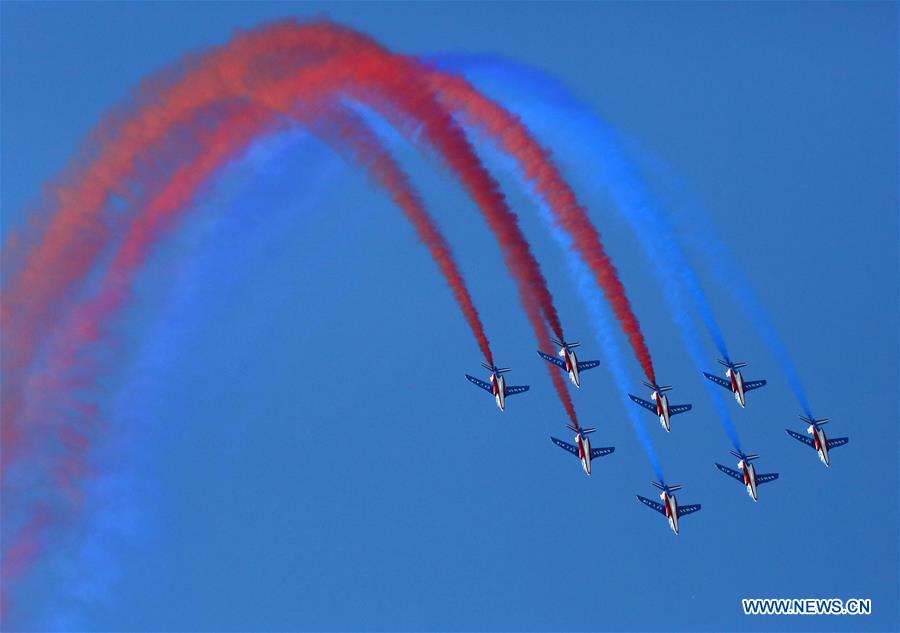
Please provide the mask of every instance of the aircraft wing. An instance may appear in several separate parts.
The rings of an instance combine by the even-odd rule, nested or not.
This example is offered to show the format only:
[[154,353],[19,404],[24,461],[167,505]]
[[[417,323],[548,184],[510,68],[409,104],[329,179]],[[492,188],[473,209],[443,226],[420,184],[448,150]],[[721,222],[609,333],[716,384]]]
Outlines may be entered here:
[[506,388],[505,395],[508,396],[526,392],[531,388],[528,386],[508,386]]
[[637,499],[652,509],[656,510],[656,511],[665,516],[665,510],[663,505],[659,503],[644,497],[637,495]]
[[716,467],[723,472],[728,475],[734,478],[743,484],[744,482],[743,474],[739,472],[727,467],[720,464],[716,463]]
[[581,372],[598,367],[600,365],[600,361],[596,360],[590,361],[579,361],[577,364],[579,372]]
[[466,374],[465,376],[467,380],[492,394],[493,394],[493,388],[489,383],[474,377],[470,375]]
[[[728,381],[718,376],[705,372],[703,372],[704,376],[711,381],[731,391],[731,383]],[[746,385],[745,388],[746,391]]]
[[757,485],[769,482],[778,479],[779,475],[778,473],[771,473],[767,474],[757,475]]
[[700,510],[701,508],[701,504],[691,504],[693,505],[679,506],[678,509],[678,513],[679,517],[685,516]]
[[678,414],[692,410],[692,405],[688,404],[683,405],[679,405],[671,406],[669,410],[670,416]]
[[845,445],[849,442],[849,437],[843,437],[841,438],[835,438],[827,440],[826,444],[828,449],[830,450],[833,448]]
[[573,445],[567,443],[557,438],[550,436],[553,443],[576,456],[577,457],[579,456],[579,452],[577,447]]
[[786,428],[786,432],[792,437],[815,449],[815,442],[812,438],[808,437],[796,432]]
[[547,361],[552,363],[556,365],[565,371],[566,367],[565,362],[559,358],[549,355],[539,350],[538,349],[538,354]]
[[614,452],[615,448],[613,447],[603,447],[601,448],[593,448],[591,451],[591,457],[592,459],[604,456]]
[[754,390],[763,386],[767,384],[767,380],[757,380],[755,381],[751,381],[744,383],[744,393]]
[[656,415],[657,409],[656,405],[631,394],[629,394],[629,398],[634,402],[639,405],[647,409]]

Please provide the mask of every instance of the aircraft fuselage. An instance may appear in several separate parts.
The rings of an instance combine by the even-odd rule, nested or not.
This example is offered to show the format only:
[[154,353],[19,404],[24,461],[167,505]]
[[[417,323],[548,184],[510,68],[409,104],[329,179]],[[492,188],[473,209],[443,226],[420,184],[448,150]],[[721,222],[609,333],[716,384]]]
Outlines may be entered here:
[[668,432],[670,431],[670,418],[669,403],[666,394],[659,391],[654,391],[651,395],[652,400],[655,402],[660,422],[664,429]]
[[742,470],[744,483],[750,496],[754,501],[758,501],[757,492],[757,476],[753,464],[740,459],[738,465]]
[[501,411],[505,411],[505,398],[506,392],[505,379],[502,374],[500,375],[496,374],[492,374],[490,378],[493,393],[498,407]]
[[731,381],[731,389],[733,392],[736,400],[741,407],[745,407],[744,380],[740,371],[729,367],[726,371],[726,377]]
[[827,440],[825,433],[822,428],[810,425],[807,430],[813,437],[816,451],[817,451],[820,459],[827,467],[830,466],[829,460]]
[[591,445],[589,437],[586,435],[582,436],[579,432],[575,438],[579,453],[579,459],[581,460],[583,468],[587,475],[591,476]]
[[674,495],[669,495],[667,492],[663,491],[660,496],[664,506],[667,519],[671,528],[676,535],[679,533],[678,522],[678,508],[677,501]]
[[571,380],[576,387],[580,388],[580,376],[578,368],[578,362],[576,354],[574,351],[566,348],[561,348],[558,355],[564,359],[566,367],[565,368]]

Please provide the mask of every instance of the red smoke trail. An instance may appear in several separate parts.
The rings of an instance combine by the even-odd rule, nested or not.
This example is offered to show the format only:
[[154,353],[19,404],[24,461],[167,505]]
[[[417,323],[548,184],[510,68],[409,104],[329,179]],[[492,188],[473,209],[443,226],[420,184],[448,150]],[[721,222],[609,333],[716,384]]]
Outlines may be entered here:
[[[134,224],[109,268],[97,294],[89,301],[78,306],[68,318],[65,328],[51,345],[51,365],[32,380],[32,388],[41,394],[42,403],[52,403],[57,410],[77,406],[72,401],[61,405],[53,398],[92,385],[99,367],[78,354],[103,337],[106,324],[123,306],[130,296],[130,283],[135,272],[143,266],[152,248],[165,230],[171,227],[187,209],[197,189],[212,173],[262,131],[264,124],[272,119],[270,112],[250,104],[233,108],[231,113],[214,132],[197,136],[197,141],[204,149],[198,160],[177,172]],[[357,162],[367,167],[384,187],[391,193],[432,253],[446,277],[489,363],[493,364],[493,358],[484,329],[467,288],[446,241],[424,207],[405,174],[366,126],[349,111],[333,109],[320,114],[330,122],[326,127],[313,123],[314,129],[328,141],[352,152]],[[82,427],[76,432],[66,426],[51,429],[41,424],[42,440],[47,443],[55,435],[62,450],[56,483],[60,488],[72,489],[72,479],[84,471],[83,459],[88,440],[82,434],[91,431]],[[28,419],[55,419],[51,411],[27,411]],[[307,114],[302,120],[308,121],[315,118]]]
[[[390,104],[401,103],[407,115],[426,118],[423,122],[429,142],[437,147],[482,209],[505,251],[507,261],[519,284],[525,308],[542,344],[547,344],[549,338],[540,320],[546,317],[558,338],[564,335],[540,269],[493,179],[488,175],[462,133],[425,88],[416,84],[417,65],[387,52],[362,35],[327,24],[301,27],[285,24],[237,39],[232,47],[217,50],[184,77],[167,94],[155,95],[137,117],[106,136],[113,138],[109,147],[91,167],[83,169],[85,184],[61,192],[59,198],[64,201],[45,240],[29,257],[25,268],[12,285],[6,304],[20,307],[6,332],[24,331],[6,350],[4,366],[19,370],[28,362],[39,340],[41,319],[50,316],[55,296],[82,276],[96,259],[99,248],[94,245],[104,240],[96,232],[97,207],[133,164],[136,156],[160,138],[167,128],[195,110],[226,95],[249,76],[257,83],[275,72],[249,73],[266,67],[250,55],[260,52],[266,60],[283,56],[308,62],[321,60],[335,50],[366,49],[369,54],[357,54],[347,62],[333,56],[330,62],[313,71],[306,81],[319,90],[345,90],[368,102],[368,90],[379,91]],[[572,419],[575,414],[563,381],[553,379]],[[306,54],[286,53],[291,41],[307,45]],[[63,270],[60,275],[40,276],[40,270]],[[9,323],[10,315],[5,311],[3,319]],[[360,68],[350,65],[361,61]]]
[[[311,52],[310,57],[320,64],[301,71],[287,80],[249,90],[242,82],[248,63],[230,58],[234,65],[211,66],[200,63],[200,79],[189,72],[173,92],[154,97],[133,121],[127,120],[113,132],[99,135],[105,148],[95,162],[77,170],[80,180],[69,188],[58,189],[59,211],[53,216],[43,241],[27,255],[25,264],[4,292],[4,369],[24,370],[38,346],[51,330],[54,312],[75,285],[91,268],[111,236],[99,218],[110,194],[121,190],[123,180],[131,176],[137,158],[158,143],[173,125],[180,123],[203,107],[235,97],[248,97],[276,110],[289,110],[297,99],[318,99],[344,92],[378,109],[397,123],[396,110],[420,124],[423,138],[437,149],[482,210],[503,249],[506,261],[516,280],[529,319],[541,345],[548,343],[547,318],[557,337],[564,336],[539,266],[497,186],[479,161],[463,133],[425,85],[419,82],[417,65],[380,49],[332,56],[325,64]],[[189,202],[199,186],[223,160],[261,131],[272,115],[239,110],[232,124],[209,136],[197,161],[179,170],[134,226],[128,240],[111,267],[113,287],[72,315],[70,333],[56,362],[63,370],[78,367],[78,353],[102,334],[98,325],[128,297],[131,277],[175,212]],[[60,489],[72,488],[72,477],[83,471],[84,436],[67,432],[66,428],[57,428],[59,443],[70,449],[54,469]],[[579,424],[562,375],[554,369],[550,374],[573,423]],[[366,39],[356,34],[334,33],[334,26],[305,27],[324,32],[326,40]],[[79,385],[53,374],[42,387],[71,389]],[[418,130],[408,124],[399,127],[416,141]],[[11,427],[4,400],[4,440]],[[4,443],[4,475],[11,447]]]
[[[424,137],[441,155],[482,209],[504,250],[513,273],[524,286],[529,303],[537,302],[538,308],[557,336],[562,336],[562,329],[539,266],[518,226],[518,219],[509,209],[496,183],[483,166],[462,131],[436,99],[435,94],[420,81],[420,68],[415,61],[392,54],[376,44],[368,37],[345,28],[326,23],[301,26],[276,26],[280,46],[294,41],[293,56],[316,59],[320,63],[300,68],[295,74],[275,80],[233,68],[223,74],[232,94],[249,98],[276,109],[289,108],[292,101],[309,93],[345,93],[378,109],[402,131],[415,138],[417,130],[411,123],[421,126]],[[263,47],[249,39],[238,43],[250,49]]]
[[40,506],[20,529],[15,544],[6,551],[0,565],[0,577],[4,581],[0,586],[0,622],[2,622],[2,615],[7,613],[9,597],[7,590],[7,584],[14,581],[23,575],[30,564],[40,552],[43,535],[51,523],[50,514],[45,506]]
[[[518,218],[509,208],[497,184],[486,170],[461,129],[437,100],[433,92],[420,81],[420,66],[414,61],[392,54],[373,43],[368,37],[330,24],[300,26],[295,30],[310,34],[302,40],[312,45],[311,54],[324,52],[315,46],[321,42],[339,41],[345,48],[318,65],[302,68],[287,78],[262,86],[236,73],[229,75],[235,95],[244,95],[277,110],[285,110],[301,95],[345,94],[376,108],[414,141],[421,137],[437,150],[480,208],[501,246],[508,267],[517,283],[523,306],[541,345],[549,345],[548,322],[557,338],[563,338],[563,330],[540,267],[518,225]],[[554,385],[572,422],[577,424],[577,416],[563,377],[555,368],[548,367]],[[421,130],[410,128],[408,121],[419,123]]]
[[410,182],[408,177],[364,121],[351,110],[332,101],[312,109],[307,106],[296,113],[301,120],[308,124],[311,130],[337,149],[348,151],[358,164],[366,166],[381,186],[386,189],[414,227],[421,241],[426,245],[445,278],[488,364],[494,365],[494,360],[483,324],[449,245],[425,207],[419,195]]
[[[46,333],[52,329],[58,317],[56,313],[73,288],[89,272],[112,235],[101,219],[111,195],[125,193],[127,179],[133,176],[138,160],[161,141],[174,126],[188,120],[204,107],[219,100],[223,89],[222,76],[227,62],[234,65],[233,52],[224,47],[214,50],[200,62],[192,60],[147,80],[131,104],[104,117],[78,157],[59,181],[49,188],[47,205],[31,216],[46,220],[38,242],[28,249],[28,236],[12,235],[5,247],[4,264],[7,274],[0,303],[0,320],[2,335],[2,397],[0,401],[0,417],[4,422],[0,439],[4,452],[12,450],[21,438],[18,428],[8,422],[17,418],[23,384],[22,379]],[[145,190],[158,190],[164,182],[144,182]]]
[[543,149],[520,120],[499,104],[485,97],[463,78],[440,72],[431,72],[428,76],[429,83],[452,110],[462,115],[467,124],[480,129],[506,152],[518,160],[527,178],[533,182],[538,193],[544,198],[560,225],[572,236],[574,245],[594,274],[598,284],[603,290],[630,343],[632,348],[646,375],[654,383],[656,379],[651,356],[637,319],[615,267],[602,245],[600,235],[579,203],[574,193],[554,165],[547,151]]
[[[161,198],[141,218],[133,231],[137,238],[129,240],[112,265],[113,278],[127,280],[143,259],[147,250],[156,238],[169,213],[186,203],[191,192],[219,163],[218,157],[222,151],[233,149],[221,139],[216,139],[220,144],[205,148],[200,160],[174,178]],[[434,103],[431,107],[432,119],[428,123],[430,135],[441,140],[451,150],[451,163],[468,169],[467,160],[480,170],[476,177],[468,176],[469,188],[481,186],[475,192],[491,211],[495,230],[499,221],[514,217],[505,207],[505,203],[490,178],[474,157],[461,131],[455,127],[447,115]],[[67,340],[72,344],[68,352],[59,357],[58,366],[64,370],[74,367],[80,360],[75,356],[78,350],[96,340],[101,334],[99,326],[105,322],[106,316],[117,309],[127,295],[128,287],[116,286],[73,316],[71,322],[77,334]],[[303,80],[289,87],[280,98],[269,98],[270,104],[287,109],[291,101],[301,94],[330,94],[337,91],[349,80],[359,81],[359,77],[378,76],[365,63],[357,64],[351,59],[348,65],[357,70],[335,85],[329,78],[344,61],[338,60],[329,63],[329,68],[316,70],[304,88]],[[532,264],[531,274],[536,272],[543,286],[539,271],[520,232],[507,229],[501,234],[501,244],[508,246],[516,237],[526,252],[510,258],[519,268]],[[542,339],[547,338],[540,315],[535,309],[536,304],[523,285],[521,289],[532,320]],[[452,135],[441,137],[435,130],[443,122],[454,130]],[[393,178],[395,191],[400,181],[381,164],[382,178]],[[387,67],[379,57],[369,56],[369,62],[387,71]],[[51,392],[55,385],[44,383],[41,387]],[[575,422],[573,406],[568,401],[567,407]],[[406,77],[394,83],[395,89],[405,83]],[[218,97],[224,99],[234,95],[226,92]],[[250,136],[257,128],[257,121],[250,128]],[[549,294],[543,289],[553,314]],[[554,371],[557,384],[562,382],[561,377]],[[434,119],[434,114],[444,117],[444,121]],[[568,395],[562,383],[561,394]],[[73,384],[60,385],[72,389]],[[232,136],[239,136],[238,132],[232,131]]]
[[[527,178],[535,183],[536,190],[544,199],[564,230],[572,236],[574,245],[593,273],[598,284],[603,290],[646,376],[652,381],[656,380],[652,359],[640,326],[615,267],[604,248],[598,231],[549,156],[521,121],[502,106],[481,94],[464,79],[454,75],[416,66],[415,62],[407,59],[407,64],[426,79],[433,90],[448,107],[462,115],[469,124],[482,130],[520,163]],[[299,26],[289,21],[272,26],[264,32],[252,33],[234,44],[243,47],[242,54],[281,54],[285,59],[320,60],[329,54],[339,54],[351,52],[388,53],[369,37],[338,25]],[[545,315],[557,335],[561,336],[550,315]]]
[[[294,23],[288,21],[237,36],[229,45],[215,48],[201,58],[193,57],[146,80],[130,103],[104,117],[79,155],[60,180],[49,187],[47,204],[32,216],[42,218],[49,216],[39,241],[30,249],[23,243],[28,237],[12,235],[5,247],[4,268],[13,274],[5,280],[0,312],[4,335],[3,364],[6,381],[29,362],[45,330],[38,327],[61,302],[70,288],[88,272],[109,236],[102,225],[101,212],[111,195],[123,191],[123,181],[133,174],[137,160],[162,139],[173,126],[190,118],[200,109],[220,100],[228,77],[250,73],[257,77],[271,78],[278,61],[284,62],[291,45],[303,39],[305,33]],[[318,41],[317,48],[341,47],[344,37],[337,33],[327,33]],[[312,63],[323,54],[290,52],[291,63]],[[21,254],[21,266],[12,258]],[[3,398],[4,414],[9,398]]]
[[[517,225],[517,219],[508,208],[496,184],[478,160],[463,133],[427,90],[417,80],[412,69],[400,58],[380,52],[337,57],[320,66],[301,71],[289,81],[251,96],[277,110],[288,110],[299,97],[329,95],[347,92],[390,115],[386,102],[419,121],[429,142],[438,149],[482,209],[504,250],[507,262],[516,279],[529,318],[542,345],[549,338],[542,316],[548,318],[557,336],[562,337],[561,327],[538,265]],[[62,223],[79,239],[87,238],[88,249],[78,251],[57,233],[51,232],[29,260],[26,268],[13,285],[13,298],[24,280],[50,279],[35,286],[36,299],[22,311],[28,316],[39,318],[42,304],[50,313],[54,299],[48,289],[57,286],[62,294],[74,281],[78,271],[89,271],[107,236],[99,222],[94,223],[94,233],[89,218],[97,219],[99,206],[115,183],[102,193],[104,182],[87,187],[86,201],[97,205],[64,207],[73,218],[70,224]],[[241,134],[229,129],[230,136],[218,137],[202,154],[200,159],[174,177],[163,195],[138,222],[133,232],[139,238],[128,241],[111,268],[119,279],[127,280],[157,236],[172,210],[187,203],[196,188],[220,162],[219,152],[233,151],[232,141]],[[85,344],[99,337],[98,324],[123,301],[129,289],[126,282],[74,315],[75,341]],[[62,275],[34,276],[35,262],[54,257],[74,256],[75,264],[61,268]],[[558,372],[552,370],[551,375],[572,421],[578,424],[574,409],[562,378]],[[214,99],[223,100],[242,95],[239,81],[235,92],[234,77],[223,71],[219,77],[229,89],[214,95]],[[34,340],[48,331],[47,322],[25,321]],[[63,478],[58,483],[61,488],[68,488],[69,475],[84,471],[79,466],[56,471]],[[63,367],[76,364],[78,344],[59,360]],[[22,326],[22,312],[6,312],[4,321]],[[259,129],[260,121],[250,120],[247,141]],[[163,134],[164,130],[156,130],[156,135],[140,138],[147,146]],[[26,335],[24,347],[13,347],[20,353],[31,344]],[[202,98],[191,102],[194,109],[203,104]],[[12,421],[5,416],[4,435]],[[382,101],[372,99],[371,91],[381,95]],[[77,461],[63,459],[60,463],[79,465]],[[4,444],[4,457],[9,457],[9,444]],[[203,97],[209,98],[210,93],[204,90]],[[10,462],[4,458],[4,469]]]
[[[197,161],[178,171],[132,226],[100,286],[100,291],[89,301],[76,307],[52,351],[53,365],[40,374],[39,390],[48,401],[92,383],[99,368],[96,364],[88,366],[78,354],[103,337],[105,326],[130,298],[130,278],[144,263],[161,234],[172,227],[186,210],[197,189],[213,172],[262,130],[262,125],[272,117],[270,112],[251,104],[234,109],[213,133],[198,136],[197,142],[204,150]],[[494,362],[486,335],[468,290],[447,243],[399,166],[362,121],[353,112],[330,103],[328,110],[298,112],[297,116],[327,141],[350,152],[356,161],[370,170],[376,178],[391,194],[431,251],[452,288],[488,362]],[[53,467],[57,486],[64,490],[77,490],[77,477],[85,472],[89,429],[81,428],[76,432],[65,425],[41,429],[56,436],[60,451],[54,458],[63,468]],[[56,516],[44,511],[42,526],[24,527],[3,560],[4,577],[8,580],[41,552],[41,540],[36,533]],[[69,371],[79,369],[76,385],[69,376]],[[55,408],[66,408],[74,403],[54,403]],[[51,412],[42,411],[36,417],[52,418]]]
[[[215,170],[262,132],[271,121],[271,115],[258,107],[243,105],[231,109],[214,131],[199,131],[196,141],[205,148],[197,160],[175,172],[167,184],[135,222],[109,269],[98,293],[89,301],[80,305],[70,314],[62,332],[51,342],[51,365],[31,382],[29,390],[37,393],[40,400],[25,408],[26,422],[34,420],[25,430],[45,447],[40,463],[52,476],[55,489],[62,493],[62,504],[44,505],[38,514],[40,521],[32,520],[12,538],[7,533],[0,575],[5,584],[13,580],[30,561],[41,554],[44,542],[38,534],[59,521],[67,511],[80,503],[79,483],[87,471],[86,460],[92,437],[96,432],[99,410],[89,410],[75,416],[83,422],[72,429],[69,415],[84,405],[76,400],[78,390],[93,383],[98,367],[80,355],[102,336],[109,317],[120,309],[130,296],[133,275],[145,261],[156,241],[193,199],[197,191]],[[30,481],[25,485],[3,481],[3,516],[10,517],[14,509],[21,513],[35,482]],[[9,454],[5,454],[4,469],[10,465]],[[74,369],[79,370],[75,378],[69,373]]]
[[[28,441],[27,435],[35,436],[41,422],[23,408],[27,404],[24,398],[27,392],[36,393],[39,399],[43,390],[60,386],[45,384],[52,376],[45,372],[29,375],[27,369],[40,345],[50,340],[64,340],[57,325],[64,319],[52,307],[53,302],[62,302],[79,279],[72,277],[72,271],[80,269],[89,270],[112,237],[103,216],[104,210],[102,206],[77,210],[83,224],[73,231],[76,239],[70,245],[57,234],[49,234],[35,250],[40,252],[46,244],[58,242],[63,244],[57,255],[65,260],[57,262],[39,278],[48,282],[43,285],[38,284],[34,302],[26,293],[4,293],[3,367],[2,438],[0,445],[0,467],[4,478],[22,442]],[[255,130],[242,131],[248,123],[243,120],[252,109],[244,107],[245,114],[231,112],[229,120],[234,122],[233,130],[222,133],[239,145],[234,149],[239,149],[262,131],[266,122],[271,123],[271,115],[260,116],[258,106],[253,121]],[[180,181],[173,181],[153,171],[142,184],[148,195],[153,195],[165,185],[167,192]],[[206,147],[203,151],[219,150],[202,125],[193,125],[194,136],[191,140],[195,146]],[[43,292],[52,285],[58,285],[59,297],[51,297],[41,314],[34,309],[44,298]],[[58,366],[65,361],[70,370],[87,361],[69,356],[54,359]],[[98,330],[98,321],[84,317],[79,326],[87,332]],[[194,169],[198,171],[208,164],[208,173],[216,167],[207,156],[200,156]],[[205,180],[201,177],[185,186],[185,196]],[[104,192],[103,197],[120,188],[117,184]],[[81,385],[72,382],[69,386],[73,390]],[[93,220],[93,233],[88,223],[87,218]],[[103,185],[98,184],[88,190],[95,191]],[[59,212],[63,214],[70,208],[65,207]],[[24,278],[31,278],[26,269]]]
[[[101,338],[104,326],[130,296],[130,279],[143,264],[162,232],[176,221],[179,214],[185,210],[199,186],[238,149],[259,133],[267,120],[266,111],[247,106],[235,110],[212,134],[200,135],[196,140],[204,149],[198,160],[175,173],[166,188],[158,195],[134,224],[109,269],[100,291],[91,301],[78,307],[68,320],[67,328],[58,339],[61,348],[53,350],[54,365],[43,374],[38,388],[52,401],[52,396],[84,385],[72,384],[67,372],[79,366],[81,380],[90,384],[90,372],[77,354]],[[431,220],[404,173],[366,128],[349,113],[340,114],[336,111],[325,114],[336,125],[337,139],[352,148],[359,162],[367,164],[382,184],[387,188],[415,226],[446,274],[484,348],[486,360],[493,363],[486,337],[465,285],[445,241]],[[63,447],[62,455],[56,457],[60,465],[75,464],[75,468],[53,468],[57,476],[56,485],[62,489],[75,489],[73,478],[84,471],[84,459],[89,440],[79,433],[77,442],[65,441],[73,435],[67,426],[54,429]],[[5,569],[21,568],[24,556],[38,556],[40,541],[30,529],[20,535],[28,545],[25,549],[17,542],[9,551],[12,558],[4,557]]]

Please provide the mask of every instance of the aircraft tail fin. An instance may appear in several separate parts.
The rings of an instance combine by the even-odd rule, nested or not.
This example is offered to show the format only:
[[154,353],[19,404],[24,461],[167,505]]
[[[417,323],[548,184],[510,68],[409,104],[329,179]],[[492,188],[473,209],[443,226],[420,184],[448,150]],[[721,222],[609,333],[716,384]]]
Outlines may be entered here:
[[593,433],[598,429],[594,428],[578,428],[572,424],[566,424],[567,428],[568,428],[574,432],[586,435]]
[[648,381],[644,380],[642,384],[651,390],[663,392],[671,390],[674,387],[670,386],[660,386]]
[[511,368],[501,368],[490,365],[482,361],[481,365],[486,369],[492,372],[497,371],[495,372],[502,374],[511,371]]
[[731,362],[727,360],[717,359],[720,364],[726,367],[732,367],[735,369],[739,369],[747,366],[749,364],[746,362]]
[[674,492],[682,489],[683,487],[680,485],[673,485],[668,487],[670,492]]
[[759,458],[759,454],[742,454],[739,452],[731,449],[730,453],[734,456],[747,461],[751,461]]
[[560,347],[572,349],[580,346],[580,342],[573,342],[567,343],[563,341],[553,338],[551,338],[551,341]]
[[820,419],[810,418],[804,415],[800,415],[801,420],[805,422],[814,426],[821,426],[828,423],[828,419],[826,418]]

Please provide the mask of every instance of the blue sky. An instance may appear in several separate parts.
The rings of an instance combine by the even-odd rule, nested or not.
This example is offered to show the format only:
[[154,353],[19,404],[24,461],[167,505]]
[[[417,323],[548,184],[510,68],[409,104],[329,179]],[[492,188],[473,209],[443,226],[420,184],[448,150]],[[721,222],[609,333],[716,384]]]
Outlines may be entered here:
[[[695,201],[691,222],[709,224],[729,247],[734,261],[749,274],[797,362],[816,415],[832,418],[828,433],[852,437],[826,471],[812,452],[786,436],[800,412],[774,358],[709,270],[700,275],[735,359],[751,361],[745,374],[770,380],[734,418],[746,450],[761,453],[760,471],[782,473],[754,505],[739,486],[716,471],[712,462],[732,464],[728,443],[631,230],[588,185],[592,176],[561,160],[606,239],[649,339],[661,379],[678,386],[673,399],[696,404],[665,436],[650,416],[645,420],[670,482],[686,485],[680,501],[704,505],[677,537],[633,495],[649,496],[652,473],[606,370],[589,372],[574,399],[584,424],[600,427],[595,443],[618,447],[585,478],[577,463],[549,442],[564,420],[496,244],[460,187],[435,163],[402,146],[397,149],[455,248],[501,364],[512,366],[511,383],[533,385],[503,413],[461,377],[478,370],[479,352],[428,254],[390,202],[362,176],[307,139],[267,139],[219,178],[190,221],[165,244],[139,280],[138,300],[121,322],[121,359],[96,394],[115,423],[107,444],[97,449],[107,477],[94,482],[93,511],[61,539],[60,552],[34,572],[21,616],[23,626],[94,630],[897,630],[898,618],[898,131],[897,4],[337,4],[3,4],[2,9],[2,230],[21,225],[42,184],[61,170],[95,122],[149,72],[244,28],[284,15],[325,15],[370,33],[395,50],[415,54],[452,50],[498,53],[555,74],[604,118],[670,166]],[[501,170],[501,180],[544,269],[569,335],[583,341],[582,358],[602,357],[564,259],[527,195]],[[872,597],[872,617],[749,618],[740,613],[741,597]],[[648,168],[645,173],[660,196],[684,202],[671,180]]]

